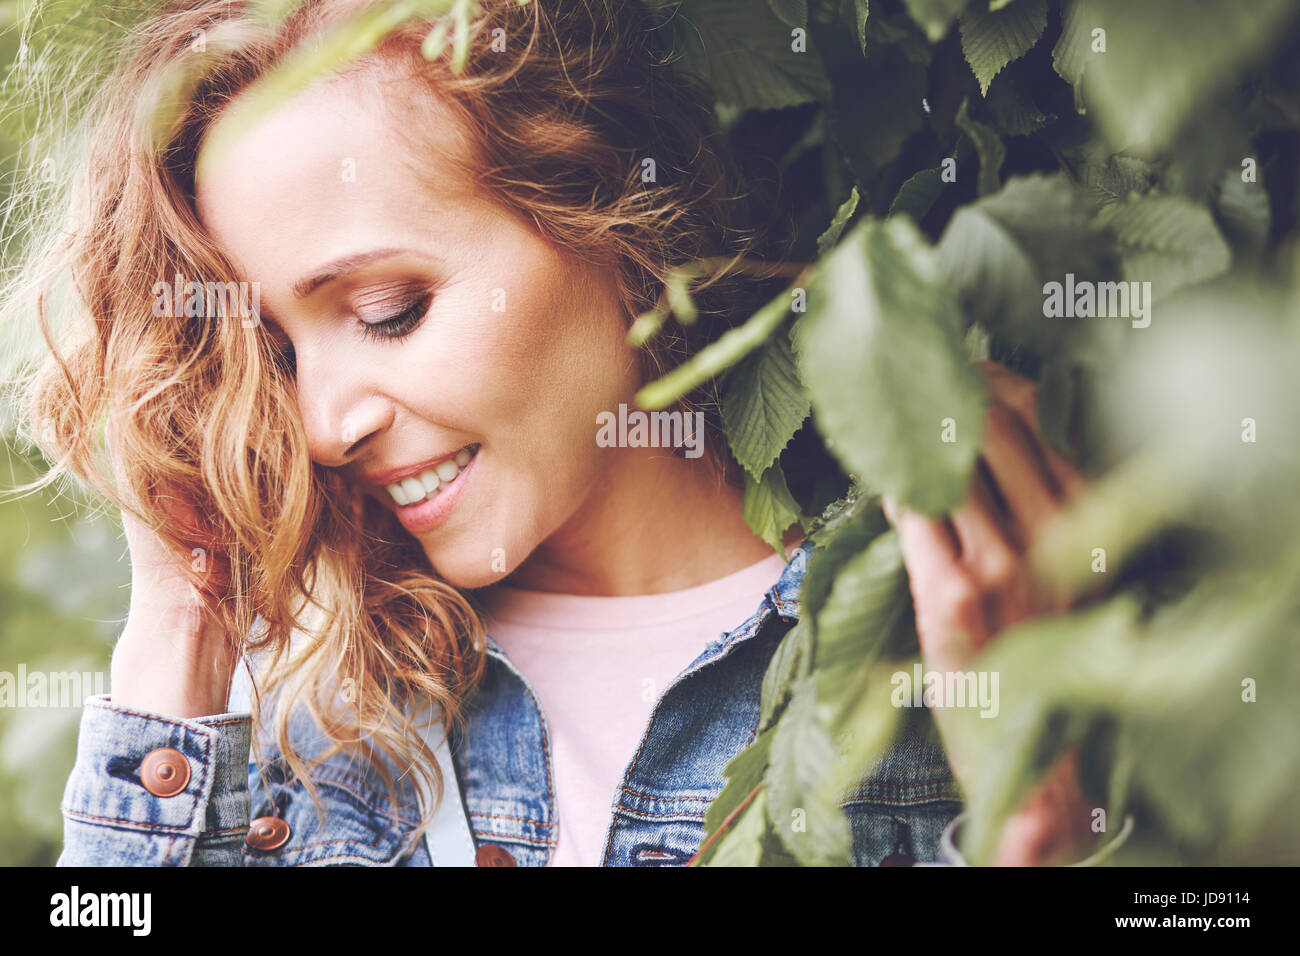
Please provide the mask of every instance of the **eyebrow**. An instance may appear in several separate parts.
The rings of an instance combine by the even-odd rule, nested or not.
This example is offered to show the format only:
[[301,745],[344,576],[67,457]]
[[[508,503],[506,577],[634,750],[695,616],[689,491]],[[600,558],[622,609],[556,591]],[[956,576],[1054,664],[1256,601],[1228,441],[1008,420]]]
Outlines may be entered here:
[[323,266],[315,272],[296,281],[291,288],[295,297],[304,298],[326,283],[334,281],[351,272],[378,261],[399,257],[413,257],[422,259],[432,263],[441,263],[440,259],[427,253],[411,249],[393,248],[385,248],[351,255],[339,258]]

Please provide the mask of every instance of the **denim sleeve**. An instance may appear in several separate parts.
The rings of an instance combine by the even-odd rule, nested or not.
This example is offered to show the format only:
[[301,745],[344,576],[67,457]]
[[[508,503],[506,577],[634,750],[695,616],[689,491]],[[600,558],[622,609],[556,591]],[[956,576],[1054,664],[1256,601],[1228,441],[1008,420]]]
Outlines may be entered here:
[[[248,775],[251,734],[251,714],[235,712],[187,719],[173,718],[116,705],[107,694],[87,698],[81,719],[76,760],[63,796],[64,844],[57,866],[242,866],[242,847],[250,822]],[[141,783],[141,763],[150,753],[161,748],[178,750],[189,763],[189,778],[183,790],[169,797],[156,796]]]

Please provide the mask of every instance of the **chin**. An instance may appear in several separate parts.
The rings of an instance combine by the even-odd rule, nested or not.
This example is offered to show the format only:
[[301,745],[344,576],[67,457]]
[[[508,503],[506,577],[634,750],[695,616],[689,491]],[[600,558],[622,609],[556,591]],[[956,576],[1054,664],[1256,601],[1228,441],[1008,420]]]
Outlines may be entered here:
[[472,547],[425,549],[431,566],[439,577],[454,588],[468,590],[485,587],[495,583],[508,575],[514,568],[514,564],[506,564],[502,550],[487,549]]

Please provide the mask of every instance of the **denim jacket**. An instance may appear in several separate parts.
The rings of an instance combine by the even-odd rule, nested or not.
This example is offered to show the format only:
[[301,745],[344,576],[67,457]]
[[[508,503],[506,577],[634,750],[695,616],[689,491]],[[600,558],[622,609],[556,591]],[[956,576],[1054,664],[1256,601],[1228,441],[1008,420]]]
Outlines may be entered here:
[[[288,778],[273,746],[262,774],[250,759],[251,714],[243,712],[182,719],[135,711],[100,695],[86,700],[75,763],[64,794],[65,843],[58,865],[283,866],[428,866],[432,861],[424,843],[406,839],[421,817],[410,775],[399,774],[395,808],[375,765],[349,753],[336,755],[312,772],[326,810],[323,824],[303,784]],[[725,765],[756,738],[763,675],[778,643],[797,618],[799,591],[811,552],[807,544],[798,549],[753,616],[708,645],[660,695],[612,802],[602,863],[609,866],[683,866],[702,845],[706,809],[723,788]],[[454,768],[480,865],[544,866],[552,859],[557,839],[551,753],[546,720],[530,684],[489,636],[484,680],[468,703],[465,730],[449,739]],[[864,780],[840,797],[852,831],[855,866],[940,861],[940,840],[961,811],[961,799],[941,747],[931,735],[903,735]],[[307,720],[291,724],[294,745],[306,754],[323,739]],[[157,786],[158,760],[172,760],[167,787]]]

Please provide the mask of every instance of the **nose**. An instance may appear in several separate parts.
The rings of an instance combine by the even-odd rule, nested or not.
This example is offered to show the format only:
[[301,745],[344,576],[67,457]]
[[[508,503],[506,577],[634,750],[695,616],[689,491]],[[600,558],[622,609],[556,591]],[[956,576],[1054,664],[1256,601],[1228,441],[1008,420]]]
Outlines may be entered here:
[[373,373],[364,362],[342,362],[330,359],[328,353],[306,356],[300,349],[297,353],[296,387],[299,407],[307,437],[309,454],[313,461],[327,467],[341,468],[353,462],[361,450],[372,437],[391,425],[394,405],[377,388]]

